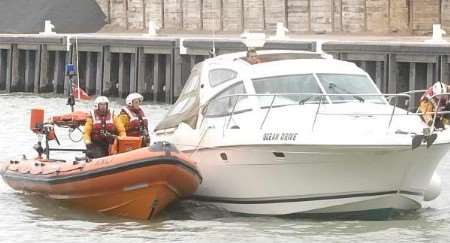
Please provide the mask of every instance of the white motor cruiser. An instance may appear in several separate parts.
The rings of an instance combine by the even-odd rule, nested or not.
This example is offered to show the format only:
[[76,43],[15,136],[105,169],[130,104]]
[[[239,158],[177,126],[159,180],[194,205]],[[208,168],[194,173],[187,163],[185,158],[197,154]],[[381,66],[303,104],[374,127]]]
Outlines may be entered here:
[[209,202],[233,212],[251,214],[280,215],[297,213],[318,214],[387,212],[418,209],[424,200],[431,200],[438,196],[440,187],[432,177],[439,162],[448,151],[450,143],[450,129],[438,130],[430,129],[418,115],[392,105],[399,98],[405,98],[406,94],[387,95],[381,94],[369,75],[353,63],[337,60],[325,54],[299,51],[259,51],[260,63],[252,65],[246,61],[245,52],[228,54],[208,59],[195,66],[178,100],[156,128],[157,139],[171,142],[197,162],[204,179],[194,198]]

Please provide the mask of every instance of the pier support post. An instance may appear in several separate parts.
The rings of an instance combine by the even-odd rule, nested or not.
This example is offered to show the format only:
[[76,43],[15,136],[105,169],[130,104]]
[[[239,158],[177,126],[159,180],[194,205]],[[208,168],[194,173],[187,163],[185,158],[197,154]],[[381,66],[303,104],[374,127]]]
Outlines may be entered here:
[[12,50],[11,48],[6,51],[7,52],[6,57],[7,61],[6,62],[7,65],[6,70],[6,74],[5,89],[7,93],[11,92],[11,81],[12,63],[12,56],[11,54]]
[[398,72],[398,65],[396,59],[396,55],[391,53],[389,54],[388,55],[388,93],[396,93],[397,88]]
[[47,45],[42,43],[40,53],[41,51],[40,60],[40,77],[39,88],[39,92],[47,92],[51,89],[50,88],[48,77],[48,69],[49,55],[47,47]]
[[144,50],[141,46],[140,48],[137,48],[137,92],[144,96],[145,97],[148,95],[146,89],[145,79],[146,67],[146,63]]
[[172,104],[173,102],[173,90],[174,84],[173,86],[172,71],[172,55],[168,54],[166,56],[165,79],[165,102],[169,104]]
[[119,75],[118,80],[119,84],[118,91],[118,96],[124,98],[129,94],[130,90],[130,66],[128,62],[128,58],[132,55],[128,53],[119,53]]
[[33,92],[35,93],[39,93],[40,83],[40,59],[41,51],[39,46],[35,52],[34,59],[34,83]]
[[381,90],[383,90],[382,83],[384,75],[383,74],[383,62],[381,61],[377,61],[376,63],[376,67],[375,80],[377,87]]
[[[410,63],[409,76],[409,90],[415,90],[416,88],[416,84],[415,86],[416,80],[416,63],[412,62]],[[413,92],[413,94],[410,94],[410,97],[408,108],[409,111],[413,111],[414,108],[416,103],[416,96]]]
[[86,64],[86,69],[85,73],[86,73],[85,77],[86,81],[86,93],[87,91],[89,95],[90,94],[94,93],[96,88],[95,87],[94,77],[96,77],[95,72],[95,68],[93,60],[93,53],[91,52],[86,52],[85,62]]
[[180,56],[180,51],[179,47],[178,47],[173,50],[173,69],[172,67],[173,73],[173,85],[172,98],[172,104],[178,98],[180,94],[183,87],[183,80],[182,76],[183,70],[183,59],[181,55]]
[[102,86],[103,68],[103,51],[99,51],[101,52],[97,52],[96,60],[97,58],[96,65],[96,86],[95,91],[96,95],[101,95],[102,93]]
[[12,44],[11,47],[11,71],[9,92],[13,92],[20,91],[20,87],[19,68],[19,50],[17,44]]
[[33,55],[34,51],[32,50],[26,50],[25,53],[25,92],[32,92],[34,88],[34,81],[35,75],[34,77],[35,69],[35,60]]
[[196,62],[196,56],[195,55],[191,55],[190,58],[190,69],[193,70],[191,69],[195,66]]
[[129,93],[136,92],[137,92],[137,69],[137,49],[136,52],[130,54],[129,76]]
[[153,101],[156,102],[158,101],[160,81],[159,76],[159,54],[154,54],[153,73]]
[[111,80],[111,63],[112,57],[109,46],[104,46],[103,49],[103,61],[104,59],[103,66],[103,78],[102,82],[103,82],[102,88],[103,92],[102,93],[106,95],[110,95],[111,85],[112,87]]
[[440,80],[441,80],[448,83],[450,81],[449,78],[449,63],[448,56],[441,56],[440,59]]
[[433,67],[433,63],[427,63],[427,87],[430,87],[433,83],[433,74],[434,70]]
[[[69,79],[65,72],[65,67],[64,70],[64,94],[67,95],[69,90],[70,88],[71,90],[71,82],[70,84]],[[65,59],[65,63],[68,64],[73,64],[72,59],[73,51],[74,53],[73,49],[70,51],[66,51]]]
[[7,64],[7,50],[1,49],[0,50],[0,90],[5,90],[6,88],[7,70],[8,65]]
[[123,97],[124,93],[125,86],[124,81],[124,53],[119,53],[119,71],[118,80],[119,84],[118,89],[118,93],[119,97]]
[[362,69],[367,72],[367,61],[361,61],[361,67],[360,65],[361,69]]
[[54,81],[54,88],[53,92],[58,93],[63,93],[65,76],[64,73],[65,72],[64,67],[65,61],[63,55],[65,55],[65,53],[60,51],[55,51],[54,73],[53,77]]

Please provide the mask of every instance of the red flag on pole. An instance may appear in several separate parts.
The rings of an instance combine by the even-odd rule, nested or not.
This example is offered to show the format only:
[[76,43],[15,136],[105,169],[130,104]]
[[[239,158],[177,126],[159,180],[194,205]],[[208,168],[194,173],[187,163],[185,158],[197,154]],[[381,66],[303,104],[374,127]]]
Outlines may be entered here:
[[76,84],[74,83],[72,83],[72,92],[73,96],[77,99],[84,100],[89,100],[91,99],[89,95],[82,89]]

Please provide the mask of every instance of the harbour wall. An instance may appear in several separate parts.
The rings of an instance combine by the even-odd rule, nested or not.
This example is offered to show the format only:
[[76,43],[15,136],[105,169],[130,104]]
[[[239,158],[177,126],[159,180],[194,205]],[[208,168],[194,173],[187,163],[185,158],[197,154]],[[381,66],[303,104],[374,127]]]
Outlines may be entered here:
[[114,31],[113,29],[145,31],[150,20],[165,31],[194,33],[215,31],[220,32],[239,33],[246,31],[270,32],[275,30],[276,23],[281,22],[293,33],[378,33],[385,34],[392,33],[423,34],[431,32],[432,24],[440,24],[450,33],[450,0],[96,0],[106,17],[106,21],[115,27],[107,29]]
[[[67,51],[67,37],[62,35],[49,36],[33,35],[0,35],[0,92],[64,93],[69,89],[64,67],[68,63],[78,63],[78,75],[81,87],[91,95],[106,95],[114,97],[124,97],[131,92],[138,92],[143,94],[147,100],[158,102],[173,103],[179,95],[192,67],[197,63],[209,57],[213,44],[212,38],[186,38],[164,37],[93,35],[80,36],[70,39],[71,46]],[[328,40],[321,45],[321,49],[339,59],[353,62],[368,72],[383,93],[398,93],[410,90],[424,89],[437,80],[449,81],[450,72],[450,44],[429,44],[421,42],[365,41],[344,41]],[[263,49],[282,49],[316,51],[317,45],[315,41],[303,40],[268,40]],[[217,54],[247,50],[244,45],[238,38],[215,38],[214,43]]]

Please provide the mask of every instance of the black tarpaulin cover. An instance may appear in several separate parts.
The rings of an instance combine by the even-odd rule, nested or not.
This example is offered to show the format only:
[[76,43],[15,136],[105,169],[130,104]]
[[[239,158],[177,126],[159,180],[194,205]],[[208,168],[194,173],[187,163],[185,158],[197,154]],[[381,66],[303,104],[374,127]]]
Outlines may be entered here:
[[105,25],[105,15],[94,0],[0,0],[0,33],[38,33],[44,31],[44,20],[50,20],[55,27],[53,31],[60,33],[89,33],[96,32]]

